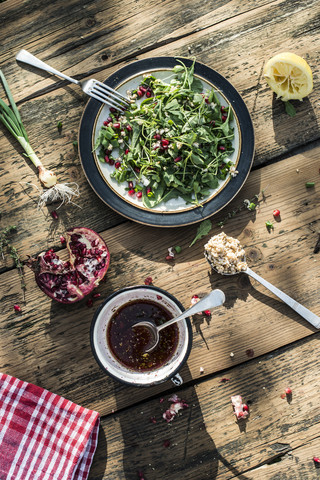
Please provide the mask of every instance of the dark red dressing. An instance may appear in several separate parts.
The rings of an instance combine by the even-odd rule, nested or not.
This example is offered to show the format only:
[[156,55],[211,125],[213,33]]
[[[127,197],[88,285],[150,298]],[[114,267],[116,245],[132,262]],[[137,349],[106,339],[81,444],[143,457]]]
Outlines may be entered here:
[[158,325],[162,324],[173,317],[168,311],[158,304],[151,301],[139,300],[129,303],[123,306],[114,314],[109,323],[107,331],[107,340],[110,350],[120,363],[131,369],[139,371],[148,371],[156,369],[167,363],[174,353],[177,347],[179,336],[179,331],[176,324],[171,325],[160,331],[160,340],[157,346],[152,352],[146,353],[145,350],[150,344],[150,331],[144,327],[130,328],[139,321],[152,320]]

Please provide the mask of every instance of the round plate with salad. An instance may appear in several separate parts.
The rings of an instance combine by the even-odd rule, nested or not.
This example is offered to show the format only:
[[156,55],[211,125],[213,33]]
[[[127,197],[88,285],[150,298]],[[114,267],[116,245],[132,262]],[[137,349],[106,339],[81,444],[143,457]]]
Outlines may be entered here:
[[157,57],[137,61],[122,68],[108,78],[105,83],[130,99],[130,107],[120,112],[91,98],[86,107],[80,124],[79,139],[80,156],[83,168],[89,182],[96,194],[108,205],[119,213],[132,220],[149,225],[169,227],[195,223],[209,217],[223,208],[238,192],[247,178],[252,164],[254,152],[254,131],[248,110],[240,95],[226,79],[210,68],[193,60],[173,57]]

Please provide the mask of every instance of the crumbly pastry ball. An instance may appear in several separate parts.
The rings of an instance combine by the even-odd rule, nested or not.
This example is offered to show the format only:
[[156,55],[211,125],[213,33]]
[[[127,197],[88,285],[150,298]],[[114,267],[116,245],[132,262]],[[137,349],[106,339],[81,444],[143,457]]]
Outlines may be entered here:
[[222,232],[221,233],[212,237],[205,246],[205,255],[213,267],[219,273],[234,274],[246,270],[247,264],[244,260],[245,256],[245,252],[241,245],[239,240],[229,236]]

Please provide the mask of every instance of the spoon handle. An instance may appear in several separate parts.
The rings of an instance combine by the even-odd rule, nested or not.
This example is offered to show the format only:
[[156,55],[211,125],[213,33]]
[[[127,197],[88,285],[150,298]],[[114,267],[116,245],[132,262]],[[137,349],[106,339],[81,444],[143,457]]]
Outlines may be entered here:
[[174,318],[157,327],[159,332],[162,328],[165,328],[170,325],[187,317],[203,311],[209,309],[219,306],[223,304],[225,300],[225,296],[223,292],[219,289],[215,289],[191,307],[183,312],[180,316]]
[[315,327],[320,329],[320,318],[308,309],[299,303],[276,287],[264,279],[254,272],[248,267],[245,271],[246,273],[258,281],[294,310]]

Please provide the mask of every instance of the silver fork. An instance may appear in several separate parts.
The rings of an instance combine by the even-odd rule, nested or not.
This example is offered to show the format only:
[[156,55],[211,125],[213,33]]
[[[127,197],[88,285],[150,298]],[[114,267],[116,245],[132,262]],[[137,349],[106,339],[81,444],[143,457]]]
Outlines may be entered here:
[[60,72],[39,59],[27,51],[23,49],[16,54],[16,59],[20,61],[56,75],[80,86],[85,93],[90,96],[118,110],[124,110],[130,105],[130,101],[120,93],[103,83],[94,79],[90,79],[85,81],[79,81],[68,76]]

